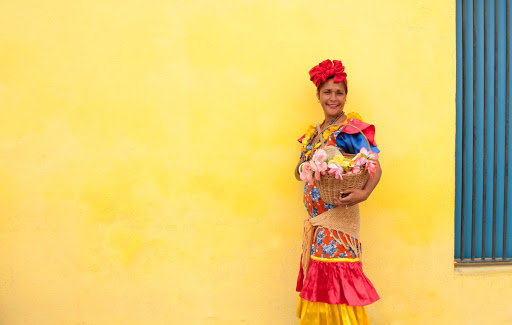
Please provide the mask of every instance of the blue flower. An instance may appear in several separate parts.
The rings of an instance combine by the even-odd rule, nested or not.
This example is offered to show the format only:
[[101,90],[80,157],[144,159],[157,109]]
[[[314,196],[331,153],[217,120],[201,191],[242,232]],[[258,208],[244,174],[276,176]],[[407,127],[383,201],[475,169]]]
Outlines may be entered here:
[[348,247],[348,250],[352,256],[353,257],[355,258],[357,256],[354,251],[351,247]]
[[311,245],[311,255],[314,255],[315,251],[315,246],[313,245]]
[[311,215],[313,218],[317,216],[318,215],[318,211],[316,207],[317,206],[313,206],[313,208],[311,214]]
[[324,253],[328,255],[331,255],[331,258],[333,258],[335,253],[338,251],[335,247],[334,245],[334,241],[330,241],[332,242],[329,245],[325,246],[322,247],[323,254]]
[[320,194],[318,189],[315,185],[313,188],[312,186],[311,192],[311,194],[310,192],[313,201],[318,201],[320,198]]
[[340,253],[338,257],[339,258],[346,258],[347,257],[346,253]]
[[321,246],[323,244],[323,240],[327,235],[328,234],[324,234],[324,230],[322,229],[318,231],[316,241],[316,245]]
[[335,205],[329,204],[325,202],[324,201],[324,206],[329,210],[335,208]]

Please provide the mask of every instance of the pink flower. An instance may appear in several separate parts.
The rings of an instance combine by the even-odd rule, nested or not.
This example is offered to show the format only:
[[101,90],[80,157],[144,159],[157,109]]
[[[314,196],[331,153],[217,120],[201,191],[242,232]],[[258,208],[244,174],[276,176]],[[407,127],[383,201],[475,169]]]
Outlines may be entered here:
[[300,174],[300,179],[305,182],[310,183],[313,181],[313,173],[311,169],[311,165],[307,162],[302,165],[302,170]]
[[315,171],[314,176],[316,180],[320,180],[321,174],[321,172],[316,172]]
[[361,170],[362,169],[358,166],[354,166],[352,170],[352,173],[356,174],[360,172]]
[[360,150],[360,153],[364,155],[364,157],[369,159],[372,160],[378,160],[378,154],[371,151],[371,148],[369,151],[364,147],[363,146]]
[[360,167],[365,165],[367,161],[366,157],[360,156],[359,157],[358,156],[354,162],[354,165]]
[[334,164],[335,163],[332,163],[328,164],[328,166],[329,170],[330,168],[329,172],[330,174],[330,171],[334,169],[338,169],[338,165]]
[[335,164],[330,164],[328,165],[329,169],[329,174],[334,174],[335,178],[340,180],[342,179],[343,169]]
[[321,161],[325,161],[327,157],[327,153],[323,149],[319,149],[317,150],[316,150],[312,158],[314,162]]
[[316,163],[316,167],[318,170],[318,172],[323,173],[327,170],[327,163],[323,161],[324,162]]
[[370,151],[370,153],[368,155],[368,159],[374,160],[378,160],[379,157],[378,154]]
[[321,175],[325,175],[325,174],[328,169],[327,163],[326,162],[327,154],[324,149],[319,149],[315,151],[312,160],[302,165],[302,170],[300,174],[300,178],[304,181],[309,183],[313,183],[315,179],[320,181]]
[[318,149],[314,154],[312,158],[311,165],[312,163],[312,169],[316,172],[322,173],[326,171],[327,169],[327,164],[325,161],[327,157],[327,153],[322,149]]
[[376,162],[372,161],[368,161],[368,163],[366,167],[369,172],[370,177],[373,177],[378,168],[378,166]]
[[311,167],[309,167],[312,171],[313,172],[318,172],[319,170],[317,165],[312,161],[309,163],[307,164]]

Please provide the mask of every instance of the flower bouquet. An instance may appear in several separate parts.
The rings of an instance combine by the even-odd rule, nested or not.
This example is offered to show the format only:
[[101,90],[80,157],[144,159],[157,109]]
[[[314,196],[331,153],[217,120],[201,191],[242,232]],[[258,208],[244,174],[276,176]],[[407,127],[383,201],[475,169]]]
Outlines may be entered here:
[[322,148],[317,149],[309,162],[303,163],[300,175],[300,179],[308,183],[316,183],[322,199],[329,204],[335,204],[334,198],[339,196],[341,191],[348,188],[354,188],[363,189],[369,178],[373,176],[378,168],[378,154],[371,151],[363,147],[358,154],[342,154],[338,149],[333,146],[327,146]]

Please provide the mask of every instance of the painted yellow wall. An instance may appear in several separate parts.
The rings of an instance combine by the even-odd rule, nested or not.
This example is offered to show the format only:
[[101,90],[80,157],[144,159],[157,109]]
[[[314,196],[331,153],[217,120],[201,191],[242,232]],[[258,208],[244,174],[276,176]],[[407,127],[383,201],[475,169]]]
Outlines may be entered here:
[[322,118],[307,71],[324,58],[342,59],[347,68],[350,89],[347,109],[376,124],[384,177],[369,201],[362,206],[365,270],[383,298],[367,309],[373,324],[509,324],[512,320],[512,274],[492,272],[484,275],[457,275],[453,268],[455,92],[455,1],[228,1],[110,1],[50,1],[20,0],[0,3],[0,324],[76,325],[121,324],[294,324],[297,295],[294,291],[298,267],[302,219],[306,216],[301,200],[301,186],[291,175],[299,150],[296,140],[308,124]]

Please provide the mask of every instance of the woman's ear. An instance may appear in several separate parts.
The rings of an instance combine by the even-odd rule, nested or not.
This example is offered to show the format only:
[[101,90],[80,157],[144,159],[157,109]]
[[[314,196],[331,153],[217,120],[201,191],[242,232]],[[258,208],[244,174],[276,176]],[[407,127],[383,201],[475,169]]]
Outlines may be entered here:
[[316,94],[318,101],[320,99],[319,92],[319,90],[317,90]]

